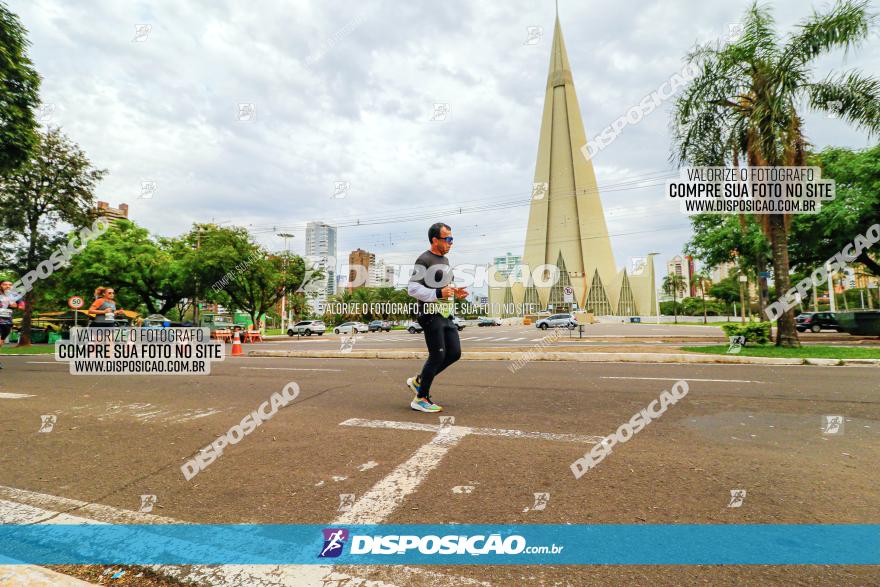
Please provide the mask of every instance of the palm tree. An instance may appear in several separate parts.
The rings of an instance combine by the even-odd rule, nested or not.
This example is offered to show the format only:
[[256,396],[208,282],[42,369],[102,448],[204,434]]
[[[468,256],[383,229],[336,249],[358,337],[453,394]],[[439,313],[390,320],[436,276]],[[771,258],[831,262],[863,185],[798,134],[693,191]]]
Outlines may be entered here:
[[677,291],[685,289],[685,282],[683,276],[675,273],[667,274],[662,283],[662,287],[665,293],[673,295],[673,301],[674,323],[677,323]]
[[699,288],[702,300],[704,323],[705,325],[707,322],[707,314],[705,292],[706,294],[706,285],[712,283],[708,272],[706,269],[702,269],[695,274],[694,278],[696,282],[696,286]]
[[[880,81],[855,71],[828,75],[824,80],[812,81],[812,69],[817,58],[832,50],[854,48],[868,37],[874,17],[867,12],[868,1],[840,1],[825,13],[815,13],[806,19],[784,40],[775,33],[775,23],[769,10],[755,3],[746,11],[741,38],[726,45],[698,47],[687,59],[701,71],[676,103],[672,122],[675,160],[693,165],[738,165],[741,155],[750,166],[804,166],[807,146],[799,110],[804,103],[811,109],[829,112],[871,133],[880,132]],[[776,292],[786,292],[790,287],[787,235],[790,217],[781,213],[761,216],[763,229],[771,245]],[[800,346],[794,323],[793,310],[788,310],[778,321],[776,345],[792,347]]]

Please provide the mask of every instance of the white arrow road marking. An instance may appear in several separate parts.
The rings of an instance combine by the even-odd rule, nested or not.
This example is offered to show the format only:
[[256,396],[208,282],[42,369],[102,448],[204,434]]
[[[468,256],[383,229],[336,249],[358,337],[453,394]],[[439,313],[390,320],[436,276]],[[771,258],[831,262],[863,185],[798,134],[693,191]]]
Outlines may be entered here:
[[[441,433],[433,429],[436,434],[432,440],[422,446],[406,461],[377,483],[357,500],[350,510],[344,513],[333,522],[330,526],[356,524],[379,524],[394,512],[396,508],[401,505],[407,496],[415,491],[430,471],[436,468],[447,452],[469,433],[466,429],[454,427]],[[345,423],[341,425],[358,425]]]
[[[457,430],[471,434],[485,436],[500,436],[505,437],[595,444],[602,441],[604,437],[598,436],[585,436],[581,435],[537,432],[488,428],[474,428],[458,426],[451,426],[448,430]],[[427,424],[412,422],[401,422],[359,419],[355,418],[344,421],[339,425],[346,426],[356,426],[361,427],[419,431],[428,432],[439,432],[440,425]]]

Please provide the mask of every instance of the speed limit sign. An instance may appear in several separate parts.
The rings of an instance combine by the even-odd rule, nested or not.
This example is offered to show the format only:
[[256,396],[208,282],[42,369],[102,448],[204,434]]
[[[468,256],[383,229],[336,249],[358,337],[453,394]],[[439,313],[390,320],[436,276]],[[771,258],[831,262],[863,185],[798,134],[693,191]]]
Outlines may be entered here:
[[574,301],[574,292],[572,287],[565,287],[564,290],[564,302],[567,303],[573,303]]
[[68,304],[70,308],[75,310],[83,307],[84,301],[82,297],[77,296],[73,296],[68,299]]

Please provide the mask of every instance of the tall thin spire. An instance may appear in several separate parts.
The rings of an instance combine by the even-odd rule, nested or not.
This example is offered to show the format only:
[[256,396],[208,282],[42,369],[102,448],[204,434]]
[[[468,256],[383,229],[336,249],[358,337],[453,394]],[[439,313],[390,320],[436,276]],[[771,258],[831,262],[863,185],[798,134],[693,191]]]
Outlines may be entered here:
[[[616,307],[616,295],[606,295],[616,280],[616,270],[603,210],[591,161],[581,151],[586,139],[569,61],[558,15],[558,2],[549,66],[533,188],[538,195],[532,199],[523,260],[531,269],[543,264],[565,266],[578,305],[582,308],[591,300],[611,300]],[[552,304],[558,309],[563,303],[561,289],[538,286],[538,291],[543,305]],[[596,307],[596,314],[607,313]]]

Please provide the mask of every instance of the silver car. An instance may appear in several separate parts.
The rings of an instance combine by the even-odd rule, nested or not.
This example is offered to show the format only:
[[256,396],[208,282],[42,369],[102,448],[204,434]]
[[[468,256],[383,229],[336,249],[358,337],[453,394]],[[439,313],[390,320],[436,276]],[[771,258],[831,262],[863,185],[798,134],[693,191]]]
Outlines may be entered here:
[[562,328],[575,329],[579,325],[573,315],[568,313],[564,313],[562,314],[555,314],[539,320],[535,323],[536,327],[543,330],[550,328]]
[[306,321],[301,321],[292,326],[288,327],[287,334],[290,336],[300,335],[311,336],[312,334],[323,335],[326,329],[325,324],[319,320],[308,320]]
[[361,322],[345,322],[335,327],[332,331],[336,334],[352,334],[365,333],[369,332],[369,326]]

